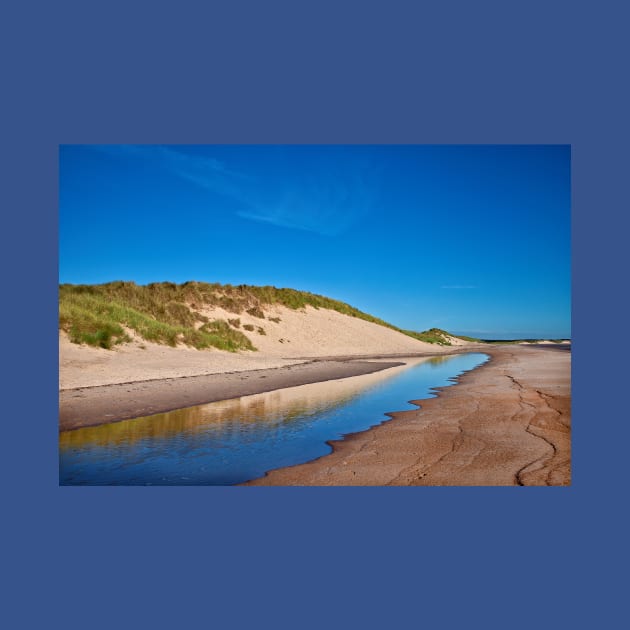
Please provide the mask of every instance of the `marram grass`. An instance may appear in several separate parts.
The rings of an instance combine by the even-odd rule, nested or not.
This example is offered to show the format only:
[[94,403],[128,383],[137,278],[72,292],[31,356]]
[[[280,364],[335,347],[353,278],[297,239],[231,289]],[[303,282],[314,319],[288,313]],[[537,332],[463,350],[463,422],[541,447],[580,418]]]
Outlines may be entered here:
[[[277,304],[293,309],[299,309],[308,306],[329,309],[390,328],[422,341],[443,345],[450,345],[446,332],[435,328],[421,333],[403,330],[340,301],[307,292],[269,286],[260,287],[244,285],[235,286],[195,282],[179,284],[167,282],[138,285],[133,282],[118,281],[99,285],[80,285],[62,284],[59,288],[59,327],[68,333],[72,342],[108,348],[131,340],[126,330],[131,330],[147,341],[174,346],[180,343],[200,349],[211,347],[231,351],[255,349],[248,337],[238,330],[240,319],[218,320],[210,321],[198,311],[202,308],[216,306],[235,314],[248,313],[256,317],[265,318],[264,307]],[[248,330],[254,327],[242,326]]]

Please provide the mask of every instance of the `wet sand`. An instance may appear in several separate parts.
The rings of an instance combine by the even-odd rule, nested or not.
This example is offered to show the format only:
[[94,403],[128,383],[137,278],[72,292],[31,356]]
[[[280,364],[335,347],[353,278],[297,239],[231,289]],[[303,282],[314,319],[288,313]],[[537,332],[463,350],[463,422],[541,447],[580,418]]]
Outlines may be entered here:
[[[122,372],[109,365],[103,368],[103,373],[89,379],[93,384],[61,388],[59,394],[59,427],[60,431],[130,419],[170,411],[187,407],[290,387],[366,374],[401,365],[409,358],[456,354],[484,350],[485,344],[466,344],[453,347],[437,347],[439,351],[369,355],[299,356],[275,360],[266,355],[256,356],[261,368],[242,367],[251,365],[250,357],[231,356],[232,364],[215,366],[217,372],[205,373],[196,361],[186,361],[191,356],[185,351],[168,363],[160,356],[156,362],[158,378],[147,378],[145,372],[122,367]],[[79,370],[89,372],[95,365],[93,360],[85,363]],[[132,366],[139,363],[137,352],[130,362]],[[178,352],[171,348],[158,348],[163,351]],[[76,347],[75,352],[85,351],[85,347]],[[72,381],[83,381],[74,374]],[[93,348],[86,348],[90,352],[100,352]],[[128,375],[124,383],[121,375]],[[204,355],[198,351],[192,351],[197,355]]]
[[59,396],[59,430],[62,431],[150,415],[187,407],[295,386],[367,374],[404,364],[399,361],[392,360],[370,361],[338,358],[334,360],[324,360],[310,361],[282,367],[247,371],[152,380],[61,390]]
[[442,389],[436,398],[416,402],[422,409],[391,413],[393,420],[364,432],[351,435],[342,440],[331,442],[333,453],[308,463],[272,471],[264,477],[244,485],[352,486],[411,485],[439,486],[570,485],[571,475],[570,388],[571,346],[539,345],[488,346],[484,351],[492,357],[485,365],[461,376],[456,386]]

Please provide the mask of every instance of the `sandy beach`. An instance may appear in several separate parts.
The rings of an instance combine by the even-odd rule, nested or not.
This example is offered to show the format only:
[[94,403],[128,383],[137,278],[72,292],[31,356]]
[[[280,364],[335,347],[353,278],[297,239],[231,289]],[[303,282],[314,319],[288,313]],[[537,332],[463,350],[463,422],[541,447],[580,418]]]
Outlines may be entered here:
[[246,485],[313,485],[318,486],[423,485],[427,486],[500,485],[569,485],[571,477],[570,384],[570,346],[548,345],[513,345],[489,347],[484,351],[492,357],[488,363],[459,377],[457,386],[444,388],[436,398],[416,402],[422,409],[391,413],[392,421],[332,443],[333,453],[309,463],[273,471]]
[[[414,401],[421,408],[408,411],[385,410],[393,419],[371,429],[330,443],[333,449],[331,454],[307,463],[273,471],[245,485],[360,485],[569,485],[571,477],[570,449],[570,345],[539,344],[451,348],[451,352],[481,351],[492,357],[488,363],[459,377],[456,385],[439,390],[436,398]],[[368,358],[340,357],[305,360],[278,367],[74,388],[60,391],[60,430],[96,425],[221,400],[225,400],[312,383],[323,383],[373,373],[405,364],[404,356]]]
[[[437,398],[416,402],[422,409],[407,411],[384,409],[394,420],[331,444],[334,453],[313,462],[271,472],[250,485],[567,485],[570,481],[570,346],[549,343],[495,345],[472,343],[454,338],[451,346],[429,344],[380,325],[325,309],[272,307],[264,320],[243,314],[242,323],[259,321],[267,332],[248,332],[259,351],[230,352],[158,345],[132,336],[132,341],[111,350],[75,345],[60,333],[59,367],[60,371],[59,431],[98,425],[308,384],[327,382],[370,374],[405,364],[405,359],[474,351],[491,355],[489,363],[460,377],[457,386],[444,388]],[[228,316],[216,307],[205,314],[210,317]]]

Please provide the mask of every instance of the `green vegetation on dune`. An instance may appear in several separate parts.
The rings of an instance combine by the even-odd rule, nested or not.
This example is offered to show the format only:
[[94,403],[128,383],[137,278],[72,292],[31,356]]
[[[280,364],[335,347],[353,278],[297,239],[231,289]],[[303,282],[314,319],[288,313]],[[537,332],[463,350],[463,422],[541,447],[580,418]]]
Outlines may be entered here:
[[438,328],[432,328],[426,331],[418,333],[413,331],[404,331],[406,334],[424,342],[441,345],[452,345],[448,337],[452,335]]
[[432,328],[426,331],[418,333],[413,331],[402,331],[406,334],[425,342],[435,344],[448,346],[452,345],[450,338],[454,338],[473,343],[482,343],[481,339],[459,335],[455,335],[439,328]]
[[[434,328],[424,332],[403,330],[340,301],[307,292],[270,286],[226,285],[190,281],[179,285],[171,282],[154,283],[143,286],[130,282],[118,281],[99,285],[76,285],[64,284],[59,286],[59,327],[68,333],[71,341],[106,348],[131,340],[125,329],[130,329],[146,340],[173,346],[181,343],[200,349],[212,347],[226,350],[255,349],[246,335],[234,329],[240,327],[240,319],[218,320],[211,321],[198,310],[204,307],[218,307],[235,314],[247,313],[258,318],[265,318],[263,307],[277,304],[293,309],[308,307],[328,309],[387,327],[424,342],[442,345],[451,345],[446,331]],[[244,325],[244,329],[253,331],[254,326]],[[278,323],[280,318],[268,318]],[[477,341],[469,338],[459,337],[466,340]]]
[[[131,340],[124,328],[130,329],[146,340],[172,346],[182,343],[200,349],[212,347],[225,350],[255,349],[247,336],[231,328],[223,319],[208,323],[207,318],[182,301],[183,293],[177,290],[177,285],[166,283],[144,286],[129,282],[115,282],[101,285],[61,285],[59,289],[59,327],[68,333],[71,341],[106,348]],[[197,329],[196,322],[202,323]]]

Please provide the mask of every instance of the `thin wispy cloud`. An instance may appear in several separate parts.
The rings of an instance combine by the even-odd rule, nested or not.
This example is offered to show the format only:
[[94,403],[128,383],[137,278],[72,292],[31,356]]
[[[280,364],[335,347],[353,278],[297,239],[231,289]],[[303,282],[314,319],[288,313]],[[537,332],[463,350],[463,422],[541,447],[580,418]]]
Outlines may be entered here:
[[203,156],[187,154],[167,147],[155,145],[94,145],[96,149],[116,157],[124,156],[139,159],[146,163],[150,163],[159,168],[188,180],[200,186],[213,189],[217,187],[226,186],[230,189],[229,180],[250,180],[249,175],[227,168],[225,164],[219,160]]
[[374,202],[373,183],[368,182],[365,173],[358,167],[334,170],[317,166],[289,180],[280,172],[274,177],[265,179],[230,168],[219,160],[209,157],[187,154],[168,147],[128,145],[102,145],[95,148],[113,155],[126,156],[152,162],[157,167],[196,185],[224,196],[242,207],[235,212],[240,218],[285,228],[306,231],[328,236],[336,236],[346,231],[371,209]]
[[290,184],[281,185],[268,196],[269,202],[250,199],[250,208],[237,212],[240,217],[286,228],[304,230],[328,236],[336,236],[346,231],[367,212],[372,208],[373,201],[369,188],[365,183],[360,173],[319,173],[310,174],[293,180]]

